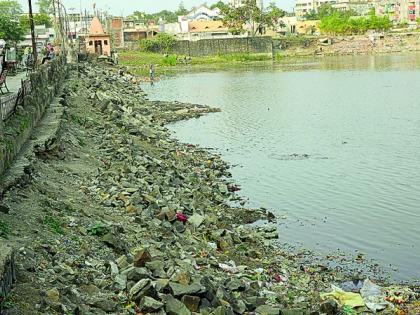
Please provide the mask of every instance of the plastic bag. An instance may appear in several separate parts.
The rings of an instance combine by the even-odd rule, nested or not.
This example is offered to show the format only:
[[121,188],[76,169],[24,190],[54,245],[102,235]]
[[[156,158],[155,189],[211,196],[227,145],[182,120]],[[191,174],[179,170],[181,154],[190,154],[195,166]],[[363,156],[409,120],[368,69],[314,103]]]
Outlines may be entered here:
[[342,306],[347,306],[351,308],[366,306],[361,295],[357,293],[343,291],[342,289],[333,285],[332,284],[332,289],[333,291],[329,293],[325,293],[321,294],[321,299],[326,300],[324,299],[333,298]]
[[361,290],[360,291],[362,297],[366,304],[366,305],[371,311],[376,312],[384,309],[391,304],[385,300],[385,295],[382,291],[381,287],[375,284],[368,279],[366,279],[363,284],[363,286]]

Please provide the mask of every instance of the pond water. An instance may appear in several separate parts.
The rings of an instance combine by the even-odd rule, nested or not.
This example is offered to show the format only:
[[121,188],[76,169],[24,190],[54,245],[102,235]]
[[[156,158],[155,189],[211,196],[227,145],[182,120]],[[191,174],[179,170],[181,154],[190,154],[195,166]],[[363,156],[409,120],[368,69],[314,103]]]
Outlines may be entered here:
[[240,194],[248,198],[250,206],[270,208],[281,217],[279,230],[281,241],[325,253],[338,249],[354,255],[357,250],[382,265],[394,269],[394,277],[400,280],[420,280],[420,54],[403,55],[336,57],[320,59],[301,59],[277,65],[228,69],[186,71],[174,76],[169,76],[153,86],[143,86],[151,99],[175,100],[221,107],[222,111],[199,119],[177,123],[171,126],[175,137],[183,141],[217,149],[227,161],[236,166],[232,170],[235,180],[242,188]]

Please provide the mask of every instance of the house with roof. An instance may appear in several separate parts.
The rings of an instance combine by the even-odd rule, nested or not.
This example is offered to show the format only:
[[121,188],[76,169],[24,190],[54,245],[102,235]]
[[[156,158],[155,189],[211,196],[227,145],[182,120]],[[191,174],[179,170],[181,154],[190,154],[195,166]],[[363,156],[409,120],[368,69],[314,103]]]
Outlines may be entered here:
[[160,31],[159,26],[152,23],[142,23],[130,21],[126,20],[128,21],[124,21],[124,27],[123,32],[125,47],[128,44],[134,44],[143,39],[151,38],[157,35]]
[[190,40],[194,40],[214,38],[224,38],[229,36],[228,28],[224,25],[222,21],[189,21],[188,24],[188,33],[186,37]]
[[85,42],[86,40],[86,49],[87,53],[110,56],[111,54],[111,36],[105,32],[103,27],[98,17],[95,16],[92,20],[89,31],[89,33],[86,37]]

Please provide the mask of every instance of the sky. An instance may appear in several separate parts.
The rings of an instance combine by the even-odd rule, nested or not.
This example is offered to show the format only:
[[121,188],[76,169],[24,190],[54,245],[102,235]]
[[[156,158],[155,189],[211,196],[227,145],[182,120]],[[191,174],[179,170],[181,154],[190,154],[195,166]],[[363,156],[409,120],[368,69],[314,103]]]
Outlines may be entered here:
[[[72,8],[80,9],[80,4],[84,10],[85,8],[92,11],[93,3],[96,3],[98,9],[108,10],[115,15],[128,15],[135,11],[142,11],[152,13],[160,11],[164,9],[175,10],[178,6],[181,0],[95,0],[61,0],[67,9]],[[294,0],[275,0],[275,1],[279,7],[288,11],[292,11]],[[203,4],[206,0],[183,0],[185,7],[189,9],[189,8]],[[18,0],[22,5],[24,12],[28,10],[28,0]],[[211,4],[218,1],[207,0],[207,3]],[[265,4],[267,4],[273,0],[265,0]],[[37,0],[32,0],[32,3],[36,3]]]

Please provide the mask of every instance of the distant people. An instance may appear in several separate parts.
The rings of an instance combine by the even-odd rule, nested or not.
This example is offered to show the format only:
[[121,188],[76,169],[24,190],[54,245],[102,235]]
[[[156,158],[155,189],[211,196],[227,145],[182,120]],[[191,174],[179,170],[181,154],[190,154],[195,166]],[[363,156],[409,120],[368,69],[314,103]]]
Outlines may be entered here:
[[48,60],[54,60],[56,56],[55,50],[53,46],[50,48],[49,57],[50,59]]
[[374,47],[375,45],[375,35],[373,34],[369,34],[369,36],[368,36],[371,43],[371,46]]
[[55,55],[55,50],[53,46],[49,44],[49,45],[46,46],[46,50],[45,55],[42,61],[42,65],[43,63],[44,65],[47,60],[51,60],[55,59],[56,53]]
[[151,64],[149,68],[149,74],[151,83],[155,82],[154,81],[155,73],[155,68],[153,64]]
[[115,51],[114,54],[114,61],[115,65],[118,65],[119,63],[119,56],[117,51]]

